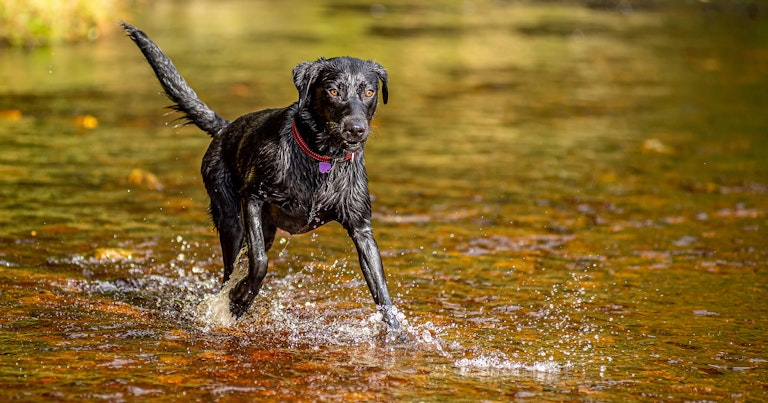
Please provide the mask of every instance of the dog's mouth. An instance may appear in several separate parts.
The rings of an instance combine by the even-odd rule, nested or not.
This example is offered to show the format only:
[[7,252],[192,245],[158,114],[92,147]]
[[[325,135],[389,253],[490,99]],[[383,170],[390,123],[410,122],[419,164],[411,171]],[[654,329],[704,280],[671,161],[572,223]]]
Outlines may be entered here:
[[364,141],[354,141],[347,140],[343,141],[344,150],[352,152],[360,150],[363,146],[364,145]]
[[348,154],[360,151],[364,146],[368,137],[368,132],[367,123],[363,122],[354,125],[342,123],[328,123],[328,130],[325,132],[328,136],[329,143],[339,150]]

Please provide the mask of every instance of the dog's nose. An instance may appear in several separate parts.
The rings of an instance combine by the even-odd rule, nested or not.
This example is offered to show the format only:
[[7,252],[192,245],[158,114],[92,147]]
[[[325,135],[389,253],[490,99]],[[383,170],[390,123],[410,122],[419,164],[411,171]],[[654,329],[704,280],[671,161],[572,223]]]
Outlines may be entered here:
[[351,121],[346,123],[344,129],[345,134],[348,138],[353,139],[362,139],[366,136],[367,132],[367,125],[363,122],[358,121],[354,120],[356,121]]

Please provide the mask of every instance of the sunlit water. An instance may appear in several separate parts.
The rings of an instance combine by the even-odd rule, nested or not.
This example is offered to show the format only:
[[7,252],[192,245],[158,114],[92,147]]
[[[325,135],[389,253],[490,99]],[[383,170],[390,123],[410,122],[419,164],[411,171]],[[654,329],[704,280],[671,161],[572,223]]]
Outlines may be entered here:
[[158,4],[124,18],[147,31],[167,52],[203,99],[227,119],[260,108],[286,105],[296,98],[289,71],[299,61],[344,54],[375,59],[390,70],[390,104],[381,106],[366,156],[374,203],[374,224],[402,330],[388,333],[377,314],[358,267],[353,245],[339,225],[331,224],[308,236],[278,234],[264,287],[248,314],[237,322],[228,315],[217,237],[210,227],[198,163],[210,139],[195,128],[176,127],[148,67],[131,42],[117,34],[96,43],[30,50],[0,50],[0,369],[1,397],[28,400],[160,400],[503,401],[624,400],[757,401],[768,398],[766,241],[768,45],[764,10],[735,3],[700,2],[683,8],[595,7],[467,2],[426,5],[342,3],[327,6],[297,2],[258,4],[233,1]]

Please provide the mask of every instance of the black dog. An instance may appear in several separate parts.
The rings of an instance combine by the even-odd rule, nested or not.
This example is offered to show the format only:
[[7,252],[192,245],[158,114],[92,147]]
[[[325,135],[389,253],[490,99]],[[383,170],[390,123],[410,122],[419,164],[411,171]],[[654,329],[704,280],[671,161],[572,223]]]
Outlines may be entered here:
[[209,134],[213,139],[203,159],[201,172],[210,200],[210,214],[219,234],[224,264],[224,283],[233,272],[236,257],[245,241],[249,259],[249,274],[230,292],[230,310],[238,318],[245,313],[260,289],[268,267],[267,251],[271,248],[278,227],[295,235],[308,232],[330,221],[338,221],[347,231],[357,249],[360,265],[371,294],[386,323],[392,328],[398,328],[377,245],[372,233],[370,196],[368,190],[363,148],[370,131],[370,122],[376,111],[380,80],[383,103],[388,102],[387,71],[377,63],[349,57],[343,57],[299,63],[293,70],[293,80],[299,92],[299,101],[285,108],[262,110],[244,115],[231,122],[222,118],[201,101],[181,76],[168,57],[139,29],[122,22],[123,28],[144,54],[167,95],[187,120]]

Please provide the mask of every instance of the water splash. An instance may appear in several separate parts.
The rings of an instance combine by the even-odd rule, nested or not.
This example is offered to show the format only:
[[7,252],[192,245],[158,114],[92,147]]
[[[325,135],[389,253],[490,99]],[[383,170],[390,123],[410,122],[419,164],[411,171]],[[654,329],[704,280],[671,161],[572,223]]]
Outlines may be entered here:
[[[196,256],[190,246],[184,246],[182,255],[160,267],[155,266],[146,270],[147,260],[138,263],[136,277],[108,281],[96,280],[87,282],[91,292],[113,295],[136,302],[133,295],[141,295],[139,304],[147,308],[171,313],[166,316],[214,338],[235,336],[242,345],[263,345],[317,349],[330,346],[404,349],[424,354],[432,354],[448,359],[463,377],[489,373],[514,375],[556,376],[568,368],[593,360],[592,343],[599,335],[599,328],[587,317],[594,298],[588,290],[589,276],[585,273],[570,273],[569,277],[553,283],[549,289],[540,288],[535,291],[542,303],[529,306],[504,306],[503,311],[512,316],[510,325],[500,322],[493,326],[520,334],[513,354],[503,347],[483,347],[497,344],[498,340],[477,340],[472,320],[464,327],[455,322],[436,324],[426,317],[411,317],[396,307],[391,312],[401,324],[400,330],[390,331],[384,323],[382,313],[373,311],[370,299],[354,265],[347,265],[345,260],[324,264],[317,261],[282,260],[288,271],[279,275],[270,274],[254,304],[239,321],[229,312],[229,293],[236,284],[247,275],[248,259],[244,249],[238,256],[230,281],[219,287],[217,273],[195,269],[195,263],[185,256]],[[323,280],[323,287],[316,287],[319,279]],[[450,342],[445,341],[446,337],[457,339]],[[534,336],[538,342],[527,341]],[[85,265],[99,262],[80,262]],[[472,314],[485,316],[481,311]],[[145,270],[156,274],[142,274]]]
[[229,306],[229,295],[232,289],[247,275],[248,269],[248,258],[244,247],[237,256],[235,266],[230,278],[217,293],[212,294],[204,298],[194,309],[194,319],[204,326],[204,330],[208,330],[219,327],[232,327],[236,322],[236,318],[231,312]]
[[554,361],[538,361],[531,364],[527,364],[511,360],[504,354],[500,352],[493,352],[495,353],[484,354],[474,358],[464,358],[456,360],[453,364],[465,374],[482,371],[486,372],[490,371],[495,372],[510,372],[515,373],[524,372],[531,373],[535,375],[545,376],[558,374],[570,365],[566,364],[560,364]]
[[[282,341],[291,345],[352,345],[384,343],[395,344],[411,340],[425,343],[441,349],[440,342],[433,337],[429,329],[411,326],[404,313],[393,307],[389,313],[398,319],[401,324],[401,329],[389,330],[383,321],[383,314],[379,312],[371,314],[366,319],[360,319],[361,309],[342,309],[336,306],[338,301],[320,302],[308,300],[297,292],[305,275],[303,271],[278,278],[271,278],[269,285],[265,285],[260,293],[260,297],[239,322],[229,311],[229,294],[236,284],[248,274],[248,257],[244,248],[237,257],[234,270],[228,282],[217,292],[204,298],[194,309],[194,320],[203,326],[203,330],[209,332],[224,328],[236,329],[248,334],[261,333],[270,333]],[[336,261],[330,266],[335,269],[340,262]],[[308,271],[313,269],[310,264]]]

